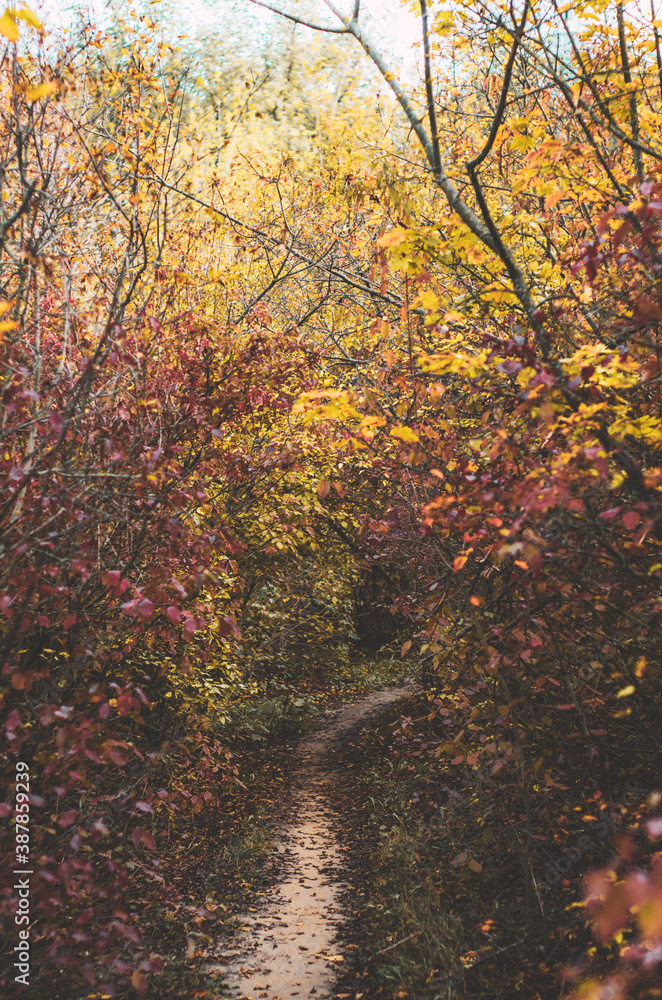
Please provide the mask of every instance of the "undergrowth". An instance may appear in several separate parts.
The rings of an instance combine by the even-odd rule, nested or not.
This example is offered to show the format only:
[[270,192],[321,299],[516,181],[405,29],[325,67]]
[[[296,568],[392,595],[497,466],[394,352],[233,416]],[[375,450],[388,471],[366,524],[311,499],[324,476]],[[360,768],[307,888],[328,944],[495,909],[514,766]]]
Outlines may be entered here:
[[[341,995],[354,996],[357,989],[363,998],[433,1000],[482,997],[503,1000],[519,993],[542,1000],[559,997],[566,974],[590,944],[590,932],[581,907],[583,873],[610,859],[620,834],[643,808],[648,790],[636,771],[612,768],[613,791],[622,805],[607,807],[597,791],[590,810],[579,804],[587,798],[581,782],[550,788],[547,812],[537,826],[531,867],[538,911],[536,919],[527,927],[522,859],[523,817],[504,774],[501,783],[486,780],[479,767],[452,766],[434,753],[440,739],[452,733],[430,709],[430,696],[422,693],[388,710],[377,725],[361,732],[346,753],[359,794],[345,819],[359,863],[354,877],[359,899],[346,938],[355,945],[355,958],[341,985]],[[619,748],[613,745],[613,760],[619,760]],[[563,745],[563,733],[553,735]]]

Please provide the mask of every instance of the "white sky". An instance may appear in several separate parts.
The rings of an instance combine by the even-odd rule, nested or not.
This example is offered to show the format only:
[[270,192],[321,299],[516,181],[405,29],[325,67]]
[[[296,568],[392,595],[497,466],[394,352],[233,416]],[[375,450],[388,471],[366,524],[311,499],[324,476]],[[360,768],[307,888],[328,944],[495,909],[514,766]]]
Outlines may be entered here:
[[[377,24],[383,47],[389,54],[407,62],[413,59],[412,44],[420,39],[420,20],[407,11],[401,0],[362,0],[361,11],[369,13]],[[27,5],[38,12],[45,24],[65,26],[74,8],[87,7],[101,21],[108,12],[108,4],[102,0],[27,0]],[[216,12],[222,10],[225,0],[170,0],[168,5],[180,15],[181,33],[193,35],[199,27],[215,24]],[[319,12],[319,22],[329,24],[338,23],[323,2],[319,0],[316,6]],[[245,0],[246,9],[264,19],[265,23],[274,16]],[[354,0],[336,0],[336,4],[349,13]],[[159,0],[152,5],[153,19],[158,21]],[[296,5],[290,0],[283,0],[283,6],[295,11]],[[267,0],[277,6],[280,0]]]

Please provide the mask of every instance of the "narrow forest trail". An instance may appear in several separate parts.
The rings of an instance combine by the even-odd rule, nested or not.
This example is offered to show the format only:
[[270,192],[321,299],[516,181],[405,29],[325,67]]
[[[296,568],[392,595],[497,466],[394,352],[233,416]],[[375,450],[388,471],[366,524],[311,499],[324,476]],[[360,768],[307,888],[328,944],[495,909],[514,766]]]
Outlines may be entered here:
[[257,907],[239,918],[242,928],[229,949],[226,941],[219,944],[216,963],[207,967],[225,975],[222,996],[237,1000],[244,997],[266,1000],[289,1000],[294,997],[330,998],[343,956],[336,953],[335,942],[344,918],[340,903],[340,894],[345,887],[338,833],[341,823],[337,805],[327,792],[342,781],[333,752],[356,726],[367,723],[389,705],[412,692],[412,684],[373,693],[357,702],[335,711],[319,731],[303,739],[298,748],[293,781],[294,792],[291,816],[280,828],[271,848],[283,861],[283,878]]

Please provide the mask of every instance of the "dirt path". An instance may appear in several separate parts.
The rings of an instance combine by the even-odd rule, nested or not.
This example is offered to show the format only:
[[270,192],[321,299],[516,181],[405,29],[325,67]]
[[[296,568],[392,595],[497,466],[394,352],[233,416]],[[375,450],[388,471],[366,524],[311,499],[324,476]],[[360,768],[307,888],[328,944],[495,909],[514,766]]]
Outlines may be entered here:
[[283,856],[285,876],[257,908],[240,918],[242,929],[233,943],[233,947],[218,953],[219,963],[213,965],[214,971],[225,973],[224,995],[233,1000],[245,997],[270,1000],[290,1000],[293,996],[327,998],[332,996],[336,973],[344,958],[333,947],[343,919],[338,898],[344,886],[340,853],[336,836],[340,819],[324,791],[341,777],[333,766],[333,748],[357,725],[364,724],[394,701],[412,692],[413,686],[404,686],[375,693],[334,713],[320,731],[304,739],[299,746],[294,777],[295,792],[291,818],[280,830],[271,849]]

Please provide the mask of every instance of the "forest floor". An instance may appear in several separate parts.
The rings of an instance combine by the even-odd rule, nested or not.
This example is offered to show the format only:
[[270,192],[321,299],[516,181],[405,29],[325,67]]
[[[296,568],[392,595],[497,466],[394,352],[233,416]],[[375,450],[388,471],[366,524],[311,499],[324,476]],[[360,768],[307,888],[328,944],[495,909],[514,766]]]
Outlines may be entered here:
[[[563,993],[564,968],[576,961],[591,941],[584,916],[571,905],[581,897],[583,872],[606,862],[612,849],[607,841],[619,829],[614,818],[598,822],[580,810],[584,774],[563,791],[565,840],[557,867],[544,859],[554,857],[544,828],[535,861],[542,913],[527,936],[524,892],[513,805],[507,797],[486,816],[471,768],[463,772],[442,759],[430,766],[430,749],[438,737],[429,718],[429,694],[403,678],[402,662],[365,660],[307,693],[317,703],[316,731],[274,737],[239,754],[241,781],[229,787],[225,811],[205,816],[205,829],[176,867],[187,902],[171,925],[173,938],[158,948],[172,974],[161,983],[162,996],[211,1000],[272,1000],[310,997],[355,1000],[443,1000],[452,995],[503,1000],[522,993],[538,1000],[551,1000]],[[626,816],[646,792],[645,775],[629,771],[630,784],[618,789]],[[182,919],[192,913],[182,942]]]
[[352,792],[347,755],[352,735],[371,722],[382,711],[415,690],[413,683],[371,693],[358,701],[332,711],[320,730],[302,739],[296,751],[287,802],[275,836],[270,845],[271,864],[278,872],[270,885],[246,913],[237,915],[235,935],[230,943],[225,935],[210,948],[205,972],[223,977],[223,994],[230,998],[248,997],[284,1000],[298,996],[332,997],[338,975],[345,964],[345,955],[338,948],[338,937],[346,918],[347,873],[344,852],[348,847],[338,838],[343,821],[338,790],[351,799]]

